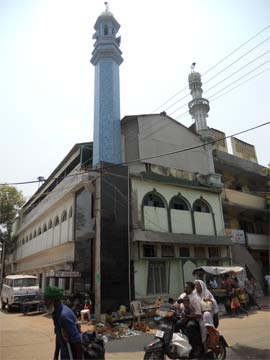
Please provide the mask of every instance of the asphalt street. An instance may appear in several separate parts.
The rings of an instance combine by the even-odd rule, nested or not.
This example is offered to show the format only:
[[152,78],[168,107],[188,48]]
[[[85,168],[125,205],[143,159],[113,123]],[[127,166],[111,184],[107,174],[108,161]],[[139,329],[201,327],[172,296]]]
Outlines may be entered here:
[[[54,337],[52,321],[49,316],[45,314],[32,316],[25,316],[20,313],[7,313],[5,309],[0,311],[0,358],[4,360],[13,360],[17,359],[24,360],[51,360],[54,349]],[[251,311],[248,317],[244,315],[235,318],[227,317],[222,318],[220,322],[219,331],[223,334],[229,345],[227,360],[255,359],[270,359],[270,314],[268,308],[260,311]],[[106,360],[138,360],[143,359],[144,352],[143,351],[144,345],[148,344],[153,338],[154,334],[144,333],[140,335],[109,341],[106,345]]]

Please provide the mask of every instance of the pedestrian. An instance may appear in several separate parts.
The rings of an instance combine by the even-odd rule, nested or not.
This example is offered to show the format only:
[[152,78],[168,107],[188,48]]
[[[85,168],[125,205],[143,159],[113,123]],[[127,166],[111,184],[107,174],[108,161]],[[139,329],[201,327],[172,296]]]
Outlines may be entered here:
[[260,311],[260,307],[257,302],[255,293],[256,285],[255,279],[251,278],[250,280],[248,279],[245,280],[245,291],[247,292],[248,296],[248,306],[250,307],[254,307],[256,306]]
[[268,274],[267,273],[264,277],[264,279],[266,287],[266,293],[269,297],[270,293],[270,275]]
[[57,287],[53,286],[48,286],[45,290],[44,295],[45,303],[48,313],[52,315],[53,323],[54,321],[55,343],[55,350],[53,360],[58,360],[60,352],[60,360],[73,360],[77,359],[79,360],[83,359],[82,338],[80,331],[76,323],[76,317],[73,311],[68,307],[62,303],[63,294],[63,290]]

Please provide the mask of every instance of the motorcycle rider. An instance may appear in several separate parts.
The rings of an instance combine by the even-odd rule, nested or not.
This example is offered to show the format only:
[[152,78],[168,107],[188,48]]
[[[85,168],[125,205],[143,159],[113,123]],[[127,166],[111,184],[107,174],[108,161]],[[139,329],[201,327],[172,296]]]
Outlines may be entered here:
[[[194,293],[195,285],[193,282],[187,282],[185,284],[184,289],[184,293],[180,294],[177,301],[173,306],[180,309],[180,305],[186,296],[189,298],[191,308],[193,309],[193,313],[191,315],[189,320],[186,324],[182,332],[188,337],[192,350],[190,357],[195,357],[199,355],[201,351],[202,346],[200,330],[199,322],[202,314],[200,302],[196,294]],[[181,319],[176,324],[176,330],[179,330],[181,326]]]
[[202,315],[200,321],[200,326],[202,341],[203,342],[205,351],[209,351],[209,346],[215,346],[219,338],[219,334],[216,328],[219,324],[215,324],[214,315],[216,315],[216,321],[218,318],[218,306],[216,301],[214,297],[211,292],[207,289],[206,284],[201,280],[196,279],[195,282],[195,287],[194,294],[198,297],[202,311]]

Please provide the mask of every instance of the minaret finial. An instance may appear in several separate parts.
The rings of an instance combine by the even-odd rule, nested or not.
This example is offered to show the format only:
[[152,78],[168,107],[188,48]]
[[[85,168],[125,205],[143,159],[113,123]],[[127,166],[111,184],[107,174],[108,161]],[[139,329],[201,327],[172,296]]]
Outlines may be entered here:
[[107,1],[105,3],[104,1],[105,8],[106,6],[106,11],[110,10],[109,9],[109,5]]
[[194,71],[196,64],[194,61],[191,65],[191,72],[195,72]]

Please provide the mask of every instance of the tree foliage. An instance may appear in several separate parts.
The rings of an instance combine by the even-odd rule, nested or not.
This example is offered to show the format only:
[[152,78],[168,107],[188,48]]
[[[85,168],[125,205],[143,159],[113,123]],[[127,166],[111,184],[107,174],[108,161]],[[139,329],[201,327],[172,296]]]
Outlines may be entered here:
[[1,240],[6,242],[7,251],[10,247],[11,241],[11,236],[12,224],[18,212],[19,208],[23,205],[24,201],[23,195],[21,191],[18,191],[15,187],[7,185],[0,185],[0,230]]

